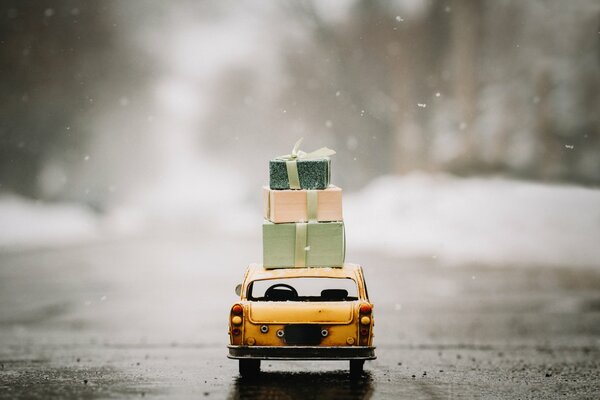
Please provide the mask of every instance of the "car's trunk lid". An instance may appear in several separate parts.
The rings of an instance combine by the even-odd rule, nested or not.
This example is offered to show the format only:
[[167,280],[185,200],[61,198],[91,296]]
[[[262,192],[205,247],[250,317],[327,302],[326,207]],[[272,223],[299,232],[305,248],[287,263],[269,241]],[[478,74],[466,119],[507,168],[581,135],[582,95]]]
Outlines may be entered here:
[[352,322],[355,302],[268,302],[251,302],[249,309],[249,320],[253,323],[306,323],[333,324],[348,324]]

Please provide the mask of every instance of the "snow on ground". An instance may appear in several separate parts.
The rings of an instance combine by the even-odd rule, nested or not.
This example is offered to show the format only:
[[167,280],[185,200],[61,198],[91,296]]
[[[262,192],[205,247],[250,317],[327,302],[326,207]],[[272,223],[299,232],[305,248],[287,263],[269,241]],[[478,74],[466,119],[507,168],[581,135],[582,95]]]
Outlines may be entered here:
[[[600,190],[573,186],[518,181],[502,178],[460,178],[448,175],[429,175],[415,173],[400,177],[389,176],[378,178],[360,192],[344,194],[344,207],[348,252],[367,250],[402,258],[424,258],[447,265],[462,264],[585,267],[600,268]],[[134,202],[114,208],[104,215],[98,215],[79,205],[48,204],[8,195],[0,196],[0,250],[56,246],[127,235],[144,234],[168,225],[170,231],[179,227],[196,227],[190,234],[204,233],[252,238],[260,248],[261,199],[260,188],[257,188],[253,207],[240,191],[238,202],[231,192],[226,201],[219,201],[221,190],[210,191],[210,195],[168,186],[169,196],[145,196],[155,200],[147,204]],[[189,199],[183,202],[176,199],[182,196]],[[225,223],[222,219],[224,214],[229,216]]]
[[426,257],[445,264],[471,263],[489,265],[533,265],[577,267],[600,267],[600,190],[572,186],[535,183],[496,178],[459,178],[447,175],[412,174],[404,177],[380,177],[361,192],[344,197],[344,211],[349,248],[356,247],[402,257]]
[[92,211],[82,206],[74,204],[66,204],[46,203],[13,195],[3,194],[0,198],[0,249],[47,247],[78,243],[93,240],[97,237],[97,218]]

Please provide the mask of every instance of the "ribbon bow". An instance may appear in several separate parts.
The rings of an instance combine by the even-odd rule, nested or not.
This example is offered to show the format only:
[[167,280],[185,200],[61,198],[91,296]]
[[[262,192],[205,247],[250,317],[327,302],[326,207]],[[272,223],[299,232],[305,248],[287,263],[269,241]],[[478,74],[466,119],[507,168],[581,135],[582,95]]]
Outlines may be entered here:
[[295,144],[292,150],[292,153],[276,157],[276,159],[282,160],[291,161],[299,159],[314,159],[327,157],[336,154],[335,151],[326,147],[323,147],[309,153],[307,153],[298,149],[301,144],[304,138],[300,138]]
[[295,144],[292,150],[292,153],[276,157],[277,160],[286,160],[286,169],[287,169],[289,185],[290,189],[299,189],[301,188],[299,180],[299,176],[297,168],[297,160],[304,160],[324,158],[337,153],[335,151],[326,147],[323,147],[309,153],[307,153],[298,149],[303,140],[301,137]]

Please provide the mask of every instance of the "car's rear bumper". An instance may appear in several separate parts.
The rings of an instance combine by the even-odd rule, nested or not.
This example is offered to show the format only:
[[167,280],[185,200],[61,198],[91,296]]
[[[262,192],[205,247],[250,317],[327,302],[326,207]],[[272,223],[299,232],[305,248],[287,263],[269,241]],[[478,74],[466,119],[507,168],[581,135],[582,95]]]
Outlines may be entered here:
[[368,346],[337,346],[333,347],[313,346],[242,346],[228,345],[229,353],[227,358],[238,359],[253,359],[276,360],[371,360],[376,358],[374,351],[376,347]]

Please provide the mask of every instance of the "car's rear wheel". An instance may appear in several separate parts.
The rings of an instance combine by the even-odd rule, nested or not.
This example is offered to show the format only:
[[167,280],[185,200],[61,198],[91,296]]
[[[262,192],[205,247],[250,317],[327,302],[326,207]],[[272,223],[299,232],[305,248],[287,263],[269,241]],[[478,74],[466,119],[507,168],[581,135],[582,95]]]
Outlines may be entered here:
[[362,376],[364,369],[364,360],[350,360],[350,376],[353,378],[357,378],[361,376]]
[[239,359],[239,372],[242,377],[250,377],[257,376],[260,371],[260,360],[250,359]]

